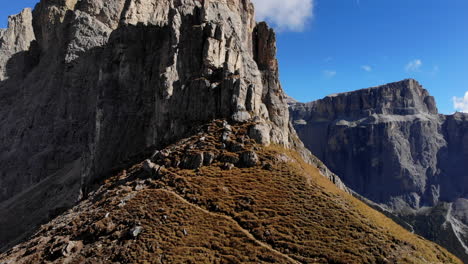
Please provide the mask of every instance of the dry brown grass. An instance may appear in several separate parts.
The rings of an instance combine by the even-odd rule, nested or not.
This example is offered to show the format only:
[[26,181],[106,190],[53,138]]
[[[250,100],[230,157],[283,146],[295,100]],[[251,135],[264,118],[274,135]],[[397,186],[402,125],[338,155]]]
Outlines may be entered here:
[[[106,181],[102,187],[88,199],[66,214],[62,215],[46,226],[30,241],[0,257],[0,262],[11,259],[19,263],[38,263],[45,260],[57,263],[125,263],[442,263],[462,263],[438,246],[406,231],[392,221],[341,190],[319,174],[318,170],[305,162],[293,151],[276,146],[265,148],[258,146],[247,140],[245,148],[256,149],[262,163],[252,168],[235,168],[231,170],[222,170],[222,161],[196,170],[184,170],[172,167],[165,169],[162,179],[149,179],[147,174],[137,165]],[[234,155],[227,150],[219,150],[219,130],[209,130],[203,149],[190,149],[189,151],[211,151],[218,155]],[[70,241],[82,241],[84,247],[67,256],[60,252]],[[174,147],[171,155],[182,155],[186,146],[196,144],[197,137],[186,141],[179,147]],[[128,233],[134,226],[141,226],[143,231],[135,238]],[[246,134],[246,127],[233,128],[236,135]]]

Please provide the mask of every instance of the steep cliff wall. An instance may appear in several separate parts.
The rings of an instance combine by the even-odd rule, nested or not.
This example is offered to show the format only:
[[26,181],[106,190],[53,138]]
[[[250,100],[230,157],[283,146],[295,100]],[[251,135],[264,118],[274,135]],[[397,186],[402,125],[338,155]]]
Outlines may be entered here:
[[[3,156],[0,161],[4,168],[1,186],[4,186],[0,200],[4,200],[72,162],[82,158],[82,175],[85,179],[105,172],[149,147],[163,145],[185,134],[193,124],[219,117],[231,118],[241,121],[256,116],[270,121],[270,113],[264,102],[266,97],[277,97],[278,109],[284,108],[279,85],[265,87],[253,55],[252,42],[255,24],[252,5],[246,2],[150,1],[105,1],[43,1],[35,8],[33,21],[38,57],[24,78],[14,78],[15,72],[7,72],[1,86],[3,103],[1,143]],[[288,112],[275,110],[271,130],[271,138],[274,143],[288,144]],[[25,29],[31,21],[24,19]],[[265,59],[275,60],[274,56]],[[25,181],[23,175],[29,175]]]
[[[417,81],[409,79],[399,82],[352,92],[333,95],[311,103],[292,103],[290,108],[292,119],[299,136],[307,147],[335,173],[341,177],[346,185],[361,195],[402,216],[406,220],[413,224],[420,233],[447,246],[449,240],[456,246],[458,255],[466,258],[463,248],[466,243],[466,218],[459,217],[466,214],[467,183],[468,177],[467,171],[468,152],[467,115],[460,113],[450,116],[439,115],[433,98]],[[465,231],[447,231],[453,235],[450,239],[440,239],[440,230],[447,229],[448,223],[452,223],[453,230],[465,230]],[[427,217],[434,216],[434,221],[421,221],[418,217],[423,215]],[[427,207],[438,208],[437,213],[428,212]],[[454,234],[458,232],[464,233],[459,241]],[[456,207],[453,203],[461,204]]]
[[[241,122],[254,119],[258,124],[249,132],[267,145],[271,143],[296,148],[308,157],[290,124],[285,96],[279,83],[274,32],[265,24],[255,22],[253,5],[247,0],[202,1],[196,0],[140,0],[42,0],[33,11],[27,10],[10,18],[9,28],[0,31],[0,190],[0,214],[13,216],[1,219],[0,245],[12,240],[32,226],[71,206],[86,193],[90,183],[114,170],[138,160],[150,150],[164,147],[188,134],[197,125],[218,118]],[[18,224],[17,216],[23,217]]]

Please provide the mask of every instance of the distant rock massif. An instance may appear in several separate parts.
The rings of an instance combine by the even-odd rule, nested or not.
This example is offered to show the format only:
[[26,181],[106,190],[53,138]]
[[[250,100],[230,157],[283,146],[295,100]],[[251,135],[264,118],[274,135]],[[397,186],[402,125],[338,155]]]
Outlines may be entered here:
[[433,97],[415,80],[409,79],[403,81],[357,91],[327,96],[323,99],[309,103],[290,103],[291,116],[298,134],[306,146],[335,173],[340,176],[346,185],[359,194],[379,205],[382,209],[396,214],[402,220],[411,225],[415,232],[441,244],[468,262],[468,114],[458,113],[448,116],[439,114]]

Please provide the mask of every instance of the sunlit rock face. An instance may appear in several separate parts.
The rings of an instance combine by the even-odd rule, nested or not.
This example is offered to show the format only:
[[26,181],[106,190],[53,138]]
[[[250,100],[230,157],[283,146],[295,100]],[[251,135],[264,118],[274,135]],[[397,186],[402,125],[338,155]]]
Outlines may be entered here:
[[[466,258],[468,254],[464,249],[467,237],[465,200],[468,196],[468,115],[460,113],[448,116],[438,114],[434,98],[415,80],[408,79],[403,81],[372,88],[328,96],[323,99],[309,103],[290,103],[291,117],[299,136],[306,146],[334,172],[342,178],[345,184],[361,195],[402,216],[422,234],[447,246],[455,240],[456,248],[452,245],[452,250],[460,256]],[[464,235],[454,236],[449,239],[441,238],[443,232],[436,236],[432,235],[435,229],[441,230],[448,226],[445,220],[453,224],[453,230],[461,230]],[[427,221],[414,220],[412,216],[421,215],[440,215],[441,210],[443,217],[430,227]],[[430,213],[425,208],[438,208]]]
[[10,70],[10,75],[15,74],[19,74],[23,65],[24,61],[21,60],[21,54],[29,49],[33,40],[35,38],[32,25],[32,13],[31,9],[24,9],[20,14],[8,17],[8,28],[4,29],[0,29],[0,82],[7,78],[7,70]]

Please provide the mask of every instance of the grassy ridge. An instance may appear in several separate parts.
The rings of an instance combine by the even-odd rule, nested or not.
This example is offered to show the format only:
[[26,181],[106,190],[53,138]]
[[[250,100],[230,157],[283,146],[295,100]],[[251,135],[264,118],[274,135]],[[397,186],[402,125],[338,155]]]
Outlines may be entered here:
[[[215,123],[209,126],[205,131],[169,147],[168,155],[162,157],[161,162],[166,165],[157,176],[151,174],[138,164],[106,180],[98,190],[74,208],[46,225],[30,240],[0,256],[0,262],[25,263],[281,263],[462,263],[444,249],[407,231],[389,219],[338,188],[320,174],[316,168],[304,162],[296,152],[278,146],[262,147],[246,137],[248,125],[233,128],[230,140],[238,142],[243,138],[241,148],[236,142],[231,150],[220,143],[222,129]],[[182,169],[176,165],[188,155],[192,156],[208,152],[218,157],[211,164],[192,170]],[[258,156],[257,166],[247,166],[226,167],[226,160],[233,160],[244,151],[254,151]]]

